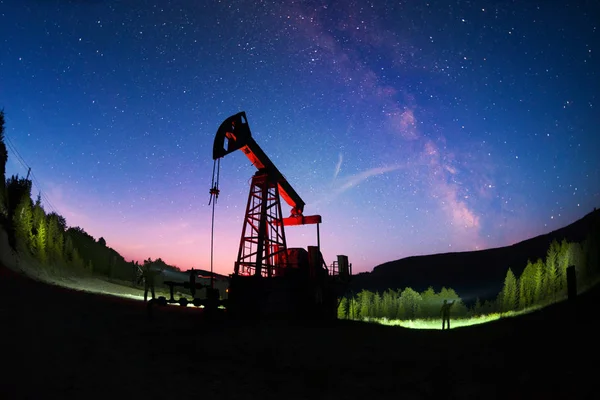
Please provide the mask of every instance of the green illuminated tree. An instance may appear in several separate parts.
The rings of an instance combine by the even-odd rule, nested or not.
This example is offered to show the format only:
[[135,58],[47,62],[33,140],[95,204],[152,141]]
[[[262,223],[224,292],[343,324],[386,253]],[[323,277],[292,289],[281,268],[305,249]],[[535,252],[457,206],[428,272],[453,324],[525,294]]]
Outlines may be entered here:
[[397,300],[398,296],[396,292],[388,288],[383,294],[382,299],[382,311],[383,317],[390,319],[397,319]]
[[351,298],[349,297],[343,297],[339,303],[337,315],[338,319],[349,319],[350,317],[350,310]]
[[547,252],[545,267],[544,295],[545,299],[551,301],[555,299],[555,295],[557,291],[558,287],[558,279],[557,272],[558,262],[558,257],[560,250],[560,246],[556,240],[553,240]]
[[533,295],[533,299],[532,304],[540,304],[544,298],[545,276],[545,266],[542,260],[538,259],[532,266],[533,268],[534,286]]
[[13,218],[13,224],[15,228],[15,233],[18,245],[20,245],[22,249],[26,249],[27,251],[31,251],[33,244],[33,237],[32,233],[33,223],[33,217],[31,205],[31,200],[28,195],[23,195],[15,210]]
[[33,205],[32,209],[33,217],[33,223],[34,229],[36,229],[40,222],[42,220],[46,218],[45,212],[41,203],[41,196],[39,193],[34,204]]
[[357,298],[359,315],[357,317],[361,319],[372,317],[372,307],[373,293],[367,290],[363,290],[357,294]]
[[401,293],[399,301],[400,302],[399,313],[403,313],[406,319],[415,319],[421,316],[421,297],[419,293],[415,291],[411,288],[407,287]]
[[47,259],[46,254],[46,239],[47,233],[45,220],[46,216],[43,208],[41,204],[41,196],[39,193],[36,200],[32,208],[32,232],[33,236],[32,241],[32,249],[36,257],[45,264]]
[[47,263],[46,240],[46,226],[45,217],[39,220],[34,241],[35,241],[35,254],[38,259],[43,263]]
[[66,222],[64,218],[53,212],[47,215],[47,222],[49,234],[48,237],[48,243],[47,248],[51,249],[57,259],[63,259],[64,245],[65,240],[64,236],[66,228]]
[[535,264],[528,260],[526,266],[518,280],[519,288],[519,309],[523,309],[528,307],[532,305],[535,301],[536,279],[536,268]]
[[423,317],[428,318],[435,318],[439,317],[439,313],[441,305],[441,300],[431,285],[428,289],[421,293],[421,312]]
[[401,320],[405,320],[409,319],[408,316],[407,309],[406,311],[406,307],[403,302],[398,302],[398,308],[396,313],[397,317],[397,319]]
[[383,313],[382,296],[378,293],[380,292],[375,292],[373,295],[373,305],[372,316],[376,318],[380,318],[383,317]]
[[513,311],[517,309],[518,305],[518,292],[517,281],[515,276],[510,267],[504,280],[504,285],[501,294],[502,308],[502,312]]

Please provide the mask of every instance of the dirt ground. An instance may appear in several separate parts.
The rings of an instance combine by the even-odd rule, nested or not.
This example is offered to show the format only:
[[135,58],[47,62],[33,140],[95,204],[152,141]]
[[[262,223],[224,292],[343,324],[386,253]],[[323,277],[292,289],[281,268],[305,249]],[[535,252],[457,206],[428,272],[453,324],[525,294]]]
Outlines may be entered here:
[[174,399],[179,398],[236,399],[398,399],[595,398],[598,375],[598,333],[594,317],[599,297],[597,291],[581,296],[574,305],[558,304],[528,316],[446,331],[424,331],[344,321],[329,324],[275,323],[242,323],[220,318],[208,320],[201,309],[172,306],[153,309],[151,318],[144,303],[140,301],[75,291],[30,280],[0,265],[0,324],[3,370],[0,374],[0,399],[76,398],[81,399],[134,398]]

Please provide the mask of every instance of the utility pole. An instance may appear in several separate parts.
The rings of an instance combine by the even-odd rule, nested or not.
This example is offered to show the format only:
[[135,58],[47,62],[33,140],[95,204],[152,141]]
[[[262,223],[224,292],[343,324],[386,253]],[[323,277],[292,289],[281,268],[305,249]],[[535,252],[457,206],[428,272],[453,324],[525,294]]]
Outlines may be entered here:
[[31,166],[30,168],[29,166],[27,175],[26,180],[28,180],[31,172]]

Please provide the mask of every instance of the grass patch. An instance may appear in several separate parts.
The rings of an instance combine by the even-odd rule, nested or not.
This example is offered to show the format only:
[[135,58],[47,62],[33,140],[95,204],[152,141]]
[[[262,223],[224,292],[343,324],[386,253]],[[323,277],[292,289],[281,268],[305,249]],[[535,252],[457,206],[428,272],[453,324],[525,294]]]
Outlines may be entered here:
[[[544,307],[542,306],[533,306],[526,309],[517,311],[511,311],[504,313],[496,313],[465,318],[459,318],[451,319],[451,329],[486,323],[500,319],[514,317],[530,313]],[[417,329],[442,330],[442,319],[438,318],[434,319],[401,320],[382,318],[367,318],[362,321],[389,326],[398,326],[413,329]]]

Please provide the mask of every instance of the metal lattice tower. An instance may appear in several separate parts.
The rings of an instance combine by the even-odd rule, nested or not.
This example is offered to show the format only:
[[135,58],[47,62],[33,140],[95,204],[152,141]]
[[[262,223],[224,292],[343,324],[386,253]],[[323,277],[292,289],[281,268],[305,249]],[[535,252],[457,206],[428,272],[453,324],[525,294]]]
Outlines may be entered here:
[[272,180],[266,172],[258,171],[252,179],[245,217],[237,260],[234,271],[236,275],[272,277],[279,275],[280,269],[287,265],[287,248],[282,217],[281,206],[278,184]]

